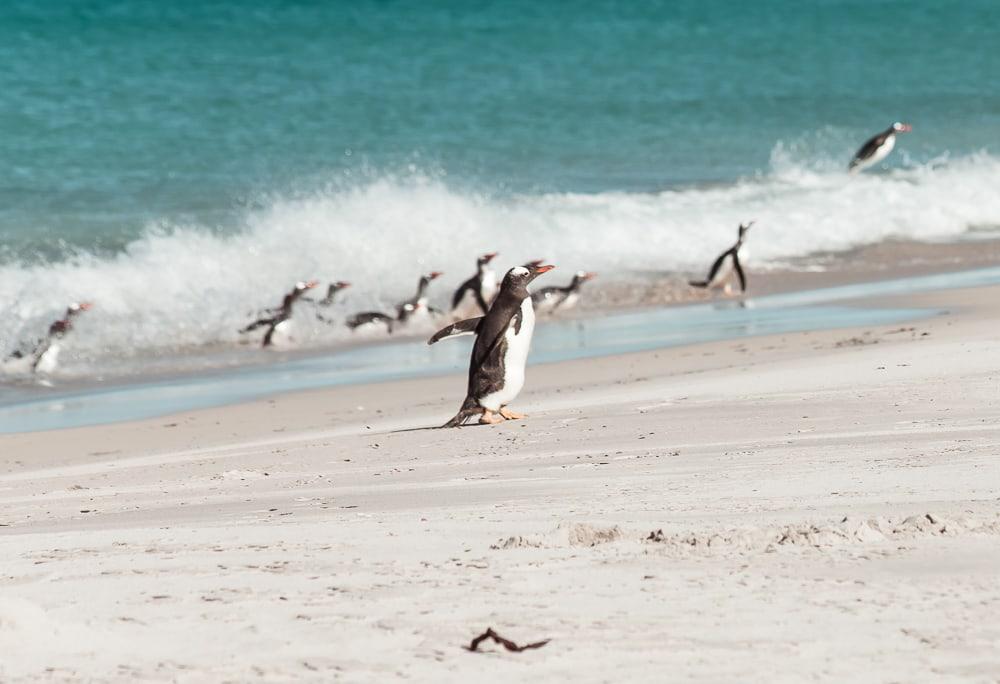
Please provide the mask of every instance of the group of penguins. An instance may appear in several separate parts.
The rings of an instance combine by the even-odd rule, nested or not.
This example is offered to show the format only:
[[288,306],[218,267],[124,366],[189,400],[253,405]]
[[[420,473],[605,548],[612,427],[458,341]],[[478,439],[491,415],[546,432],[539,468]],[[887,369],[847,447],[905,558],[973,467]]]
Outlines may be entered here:
[[[550,313],[572,309],[579,299],[581,287],[597,275],[592,272],[578,271],[567,285],[545,287],[530,293],[527,288],[535,279],[556,267],[536,260],[511,268],[500,281],[490,265],[498,253],[492,252],[478,256],[476,273],[458,287],[452,298],[449,324],[439,330],[428,340],[428,344],[463,335],[476,335],[471,356],[466,397],[456,415],[441,427],[457,427],[478,415],[480,423],[491,424],[525,417],[507,408],[523,387],[526,362],[534,329],[536,311]],[[287,329],[295,303],[308,300],[323,308],[332,305],[338,292],[351,285],[343,280],[330,283],[325,297],[317,302],[305,294],[318,286],[318,281],[297,282],[278,307],[265,311],[254,321],[240,330],[242,335],[264,327],[263,347],[273,346],[280,337],[289,337]],[[427,289],[443,273],[433,271],[420,277],[415,296],[397,304],[392,314],[378,311],[359,312],[345,319],[346,325],[353,330],[371,326],[384,326],[388,333],[418,317],[437,320],[444,314],[429,304]],[[717,257],[711,265],[705,279],[688,281],[692,287],[714,290],[722,288],[728,296],[734,276],[743,294],[747,288],[747,277],[740,261],[740,253],[753,222],[739,224],[736,242]],[[88,302],[72,303],[62,318],[51,324],[47,336],[35,344],[31,352],[15,351],[11,358],[30,359],[32,372],[48,373],[55,369],[60,348],[59,341],[72,330],[74,318],[93,306]],[[849,164],[849,172],[855,173],[876,164],[888,156],[894,147],[896,134],[912,130],[910,125],[897,122],[871,138],[859,149]],[[332,321],[317,312],[317,318],[328,323]]]

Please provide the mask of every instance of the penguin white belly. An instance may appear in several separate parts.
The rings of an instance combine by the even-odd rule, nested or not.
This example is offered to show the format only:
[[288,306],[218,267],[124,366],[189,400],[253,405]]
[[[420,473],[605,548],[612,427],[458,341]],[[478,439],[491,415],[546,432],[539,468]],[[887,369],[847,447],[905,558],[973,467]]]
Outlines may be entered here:
[[271,344],[276,347],[287,346],[291,345],[294,341],[294,325],[290,320],[286,320],[279,323],[274,329],[271,339]]
[[579,293],[574,292],[566,296],[564,300],[559,304],[558,309],[560,311],[569,310],[576,306],[578,302],[579,298]]
[[495,412],[515,399],[523,387],[525,379],[525,369],[535,323],[535,316],[531,298],[529,297],[522,302],[520,331],[515,331],[513,320],[505,333],[507,346],[503,359],[503,384],[500,389],[479,399],[479,404],[487,410]]
[[895,145],[895,136],[890,136],[869,158],[860,162],[857,166],[858,169],[864,169],[876,165],[886,158],[892,151]]
[[724,286],[733,274],[734,270],[733,260],[731,255],[727,255],[721,264],[719,269],[708,285],[709,288],[719,288]]
[[50,374],[54,372],[58,365],[58,358],[61,351],[61,345],[57,342],[53,342],[41,355],[35,365],[35,370],[37,373]]
[[482,278],[481,295],[488,306],[491,305],[499,290],[499,283],[495,272],[489,270]]

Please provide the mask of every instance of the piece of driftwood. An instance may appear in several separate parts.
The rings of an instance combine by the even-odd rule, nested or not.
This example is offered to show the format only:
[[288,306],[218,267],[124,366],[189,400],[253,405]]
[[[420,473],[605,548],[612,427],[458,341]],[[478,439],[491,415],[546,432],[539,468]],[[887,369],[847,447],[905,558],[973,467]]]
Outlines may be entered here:
[[549,643],[549,639],[524,645],[522,646],[497,634],[492,628],[488,628],[486,631],[473,639],[467,648],[467,650],[475,652],[484,641],[491,639],[502,646],[507,650],[513,652],[519,652],[527,650],[539,648]]

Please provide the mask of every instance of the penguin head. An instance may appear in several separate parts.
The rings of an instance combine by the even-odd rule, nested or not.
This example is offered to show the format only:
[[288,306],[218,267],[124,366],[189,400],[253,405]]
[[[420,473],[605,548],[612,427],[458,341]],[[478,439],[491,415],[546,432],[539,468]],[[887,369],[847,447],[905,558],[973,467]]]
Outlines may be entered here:
[[498,254],[497,252],[492,252],[481,255],[477,260],[477,267],[482,268],[489,264]]
[[571,286],[576,287],[580,286],[583,283],[592,279],[596,277],[597,273],[594,272],[578,271],[574,274]]
[[330,284],[330,288],[335,292],[352,286],[350,282],[342,281],[335,281]]
[[896,132],[909,132],[912,130],[912,126],[910,124],[899,122],[894,122],[891,127],[892,130]]
[[308,281],[300,281],[295,284],[295,291],[302,291],[314,288],[318,285],[318,281],[314,280]]
[[509,290],[524,297],[528,296],[527,287],[536,277],[555,268],[555,265],[543,265],[539,264],[534,266],[518,266],[511,269],[505,275],[501,288],[503,290]]
[[91,302],[74,302],[69,305],[67,312],[67,316],[74,316],[84,311],[90,310],[93,306]]
[[744,239],[746,234],[749,230],[755,223],[755,220],[751,220],[745,224],[741,223],[738,230],[738,238],[741,243]]

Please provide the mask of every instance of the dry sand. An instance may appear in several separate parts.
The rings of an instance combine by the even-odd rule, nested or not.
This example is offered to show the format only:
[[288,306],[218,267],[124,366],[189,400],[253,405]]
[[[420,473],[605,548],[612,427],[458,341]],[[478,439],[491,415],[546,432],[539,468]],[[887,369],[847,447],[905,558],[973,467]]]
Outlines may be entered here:
[[[458,408],[465,381],[459,376],[312,392],[150,421],[40,434],[0,436],[0,680],[333,681],[728,681],[1000,681],[1000,326],[1000,287],[927,293],[906,302],[949,309],[949,313],[901,326],[796,334],[533,367],[519,407],[532,414],[528,421],[456,430],[400,430],[442,423]],[[552,639],[541,649],[511,654],[492,644],[473,654],[462,647],[488,626],[518,642]]]

